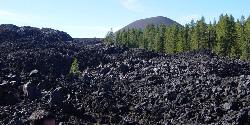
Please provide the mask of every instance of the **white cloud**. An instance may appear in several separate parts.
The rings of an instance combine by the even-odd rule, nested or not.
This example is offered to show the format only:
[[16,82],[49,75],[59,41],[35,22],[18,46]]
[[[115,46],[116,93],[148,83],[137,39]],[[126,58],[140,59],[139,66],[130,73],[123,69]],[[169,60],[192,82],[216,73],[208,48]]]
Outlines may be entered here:
[[139,0],[120,0],[121,3],[123,7],[124,7],[129,10],[134,11],[140,11],[144,9],[145,8],[141,5],[143,4],[140,4]]
[[178,22],[183,25],[184,25],[191,22],[191,20],[194,20],[195,21],[199,19],[201,17],[195,14],[191,14],[193,15],[189,15],[181,17],[178,19],[177,18],[177,22]]

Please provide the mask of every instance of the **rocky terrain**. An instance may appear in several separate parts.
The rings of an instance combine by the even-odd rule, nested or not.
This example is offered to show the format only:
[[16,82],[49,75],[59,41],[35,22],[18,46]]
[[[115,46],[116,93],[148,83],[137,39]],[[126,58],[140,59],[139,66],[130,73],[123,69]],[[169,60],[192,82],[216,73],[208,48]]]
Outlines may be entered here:
[[[83,125],[100,124],[144,125],[161,124],[169,125],[176,124],[226,124],[224,125],[232,124],[245,125],[250,124],[250,63],[237,60],[233,60],[218,56],[209,51],[203,51],[191,52],[174,55],[168,55],[147,51],[140,49],[131,49],[120,46],[99,44],[91,45],[81,44],[75,41],[67,34],[63,32],[50,29],[40,29],[29,27],[17,27],[13,25],[0,25],[0,124],[7,125],[19,125],[28,124],[28,118],[34,110],[45,109],[51,111],[57,115],[57,121],[69,125],[79,124]],[[69,74],[71,66],[74,59],[78,60],[80,75]]]

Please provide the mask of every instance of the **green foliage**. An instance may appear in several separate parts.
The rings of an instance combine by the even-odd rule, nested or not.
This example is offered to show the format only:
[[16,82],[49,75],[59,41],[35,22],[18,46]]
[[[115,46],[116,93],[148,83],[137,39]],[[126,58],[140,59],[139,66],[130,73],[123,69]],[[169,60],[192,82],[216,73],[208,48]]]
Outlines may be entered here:
[[176,34],[176,27],[175,25],[173,26],[168,27],[165,33],[165,52],[171,54],[171,53],[175,53],[176,47],[176,36],[175,38]]
[[115,43],[115,39],[116,41],[115,36],[112,29],[110,29],[112,30],[108,32],[104,40],[104,42],[108,44],[112,44]]
[[197,32],[196,27],[197,26],[195,22],[193,21],[195,20],[191,20],[189,34],[190,34],[191,44],[190,42],[191,46],[191,50],[197,50],[198,48],[198,44],[196,32]]
[[235,49],[234,47],[236,40],[236,31],[234,19],[232,16],[225,15],[221,15],[220,19],[217,25],[216,30],[217,35],[216,40],[217,40],[216,51],[219,55],[226,56],[230,56],[234,55],[235,51],[233,50]]
[[208,49],[211,50],[215,47],[216,41],[216,22],[215,20],[213,24],[212,25],[210,21],[210,25],[209,23],[207,30],[208,32],[207,36],[208,34]]
[[244,28],[245,28],[244,24],[241,24],[239,20],[237,20],[236,25],[236,31],[237,37],[236,35],[236,40],[232,48],[231,56],[234,57],[239,58],[243,51],[243,45],[245,41],[245,35]]
[[145,33],[147,35],[143,35],[145,36],[145,40],[147,41],[147,49],[151,50],[155,50],[155,44],[154,39],[156,32],[155,26],[154,25],[150,25],[146,28]]
[[208,46],[208,41],[207,28],[207,24],[205,23],[205,19],[203,16],[198,22],[197,20],[197,24],[195,32],[196,38],[195,36],[197,43],[198,41],[198,49],[204,49],[208,48],[209,44]]
[[245,24],[245,28],[244,32],[245,36],[245,40],[242,45],[242,52],[241,59],[248,60],[250,60],[250,16],[249,16]]
[[164,52],[164,47],[163,34],[159,32],[159,33],[156,34],[154,41],[156,44],[155,51],[160,52]]
[[79,66],[77,58],[74,58],[72,63],[71,66],[70,70],[70,74],[79,75],[80,75],[81,71],[80,73]]
[[244,17],[243,17],[235,23],[234,16],[230,16],[226,15],[221,15],[218,22],[211,23],[207,24],[204,17],[197,21],[192,20],[190,23],[184,26],[178,25],[167,26],[163,25],[157,26],[151,25],[147,26],[144,30],[136,29],[127,29],[122,31],[118,31],[114,37],[114,32],[110,31],[104,40],[108,43],[115,43],[124,45],[128,47],[135,48],[141,48],[153,51],[159,52],[163,52],[171,54],[176,53],[196,50],[207,49],[211,50],[216,53],[223,56],[229,56],[235,58],[240,58],[246,60],[250,60],[250,17],[246,21]]
[[183,51],[190,51],[191,49],[191,40],[190,29],[190,25],[186,24],[183,32],[183,37],[182,35],[183,39]]

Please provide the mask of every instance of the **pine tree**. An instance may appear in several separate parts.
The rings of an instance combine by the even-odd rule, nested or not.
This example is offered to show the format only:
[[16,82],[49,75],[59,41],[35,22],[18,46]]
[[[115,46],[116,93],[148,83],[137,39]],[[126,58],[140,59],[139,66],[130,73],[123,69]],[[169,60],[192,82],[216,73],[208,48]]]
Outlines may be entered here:
[[243,50],[243,45],[245,41],[245,36],[244,27],[245,29],[244,24],[245,26],[244,22],[243,24],[239,21],[241,20],[237,20],[236,24],[236,28],[237,36],[235,45],[233,47],[233,52],[235,53],[235,57],[239,58],[242,54]]
[[195,37],[198,44],[198,49],[207,49],[209,45],[208,44],[208,39],[207,30],[207,26],[205,22],[205,18],[203,16],[198,22],[197,20],[197,24],[195,29],[195,33],[196,37]]
[[183,36],[183,41],[184,39],[183,44],[183,51],[190,51],[191,49],[191,41],[190,26],[187,24],[186,24],[184,29]]
[[139,40],[140,34],[140,30],[136,29],[134,29],[135,35],[135,41],[134,48],[139,48],[139,46],[140,38]]
[[115,43],[120,44],[121,44],[122,40],[122,32],[120,30],[116,33],[115,38]]
[[243,50],[242,54],[241,59],[248,60],[250,60],[250,16],[249,16],[245,24],[245,28],[244,33],[245,31],[245,41],[242,46],[243,46]]
[[243,46],[244,48],[244,43],[246,40],[246,34],[245,30],[246,26],[246,21],[244,16],[241,16],[241,18],[238,25],[237,26],[237,41],[240,45],[239,44],[240,48],[240,55],[242,55],[244,49]]
[[198,44],[196,32],[196,22],[195,24],[194,20],[191,20],[190,27],[190,29],[189,33],[190,31],[189,35],[190,33],[191,43],[191,50],[197,50],[198,48]]
[[165,31],[163,27],[164,26],[158,26],[156,29],[155,33],[154,42],[154,50],[157,52],[163,52],[164,48],[164,46],[163,33],[162,34],[163,30]]
[[128,47],[133,48],[137,47],[136,46],[136,41],[137,43],[136,38],[136,34],[135,29],[129,29],[128,32]]
[[216,29],[217,36],[216,38],[217,42],[216,49],[215,49],[218,54],[223,56],[227,56],[232,55],[232,47],[235,42],[236,39],[235,34],[235,25],[233,20],[235,20],[227,15],[224,15],[226,16],[221,15],[218,23]]
[[106,37],[104,41],[110,41],[107,43],[114,43],[123,44],[129,47],[142,48],[159,52],[174,53],[184,52],[186,51],[202,49],[207,49],[212,50],[218,54],[224,56],[229,56],[234,58],[249,59],[249,36],[250,26],[249,21],[249,17],[246,22],[243,16],[236,23],[233,16],[225,14],[220,16],[218,23],[215,20],[213,24],[211,22],[208,24],[205,23],[205,18],[203,17],[195,23],[193,20],[188,24],[183,27],[178,25],[166,26],[162,25],[158,26],[151,25],[147,26],[144,30],[131,29],[120,31],[116,33],[115,39],[113,39],[113,32],[109,32]]
[[154,41],[155,39],[155,51],[160,52],[164,52],[164,38],[165,28],[164,27],[166,26],[160,26],[159,28],[158,26],[156,33]]
[[176,24],[173,25],[168,27],[165,34],[165,52],[168,53],[176,53],[182,51],[182,46],[180,41],[178,40],[180,39],[179,28]]
[[71,66],[70,70],[70,74],[79,75],[80,75],[81,71],[80,73],[79,66],[77,58],[74,58],[72,63]]
[[158,52],[159,52],[163,53],[164,51],[164,35],[166,30],[166,26],[164,25],[160,25],[159,33],[157,35],[158,39],[157,37],[158,44],[157,42],[157,47],[156,47]]
[[122,44],[126,46],[128,46],[128,31],[126,31],[124,30],[122,34]]
[[150,39],[149,40],[150,34],[151,30],[150,32],[150,26],[148,26],[144,29],[143,34],[143,48],[145,49],[149,49],[149,45]]
[[140,48],[144,48],[143,34],[143,31],[141,30],[137,31],[139,32],[138,39],[138,47]]
[[106,43],[111,44],[115,43],[115,36],[111,27],[111,31],[108,32],[104,40]]
[[237,38],[236,26],[234,18],[232,15],[230,15],[229,20],[229,33],[228,35],[229,39],[229,43],[230,51],[229,49],[230,53],[230,57],[237,58],[241,57],[240,56],[240,53],[239,48],[240,50],[239,46],[239,42],[238,44],[236,40]]
[[173,41],[175,40],[173,40],[175,36],[172,36],[175,34],[172,33],[173,31],[172,32],[173,26],[168,26],[170,27],[167,27],[164,35],[165,35],[164,45],[164,49],[166,53],[170,54],[173,53],[173,48],[174,46],[173,45]]
[[176,48],[176,53],[178,53],[183,52],[183,48],[184,44],[183,46],[184,40],[184,36],[183,38],[184,34],[184,28],[181,27],[177,25],[176,30],[176,35],[175,40],[176,38],[176,45],[177,43]]
[[155,50],[155,44],[154,39],[156,32],[156,27],[154,25],[150,25],[149,28],[149,32],[147,36],[148,45],[148,49],[151,50]]
[[208,24],[208,30],[207,28],[208,32],[208,48],[209,50],[213,50],[215,46],[216,40],[216,22],[215,20],[213,24],[210,22],[209,26]]

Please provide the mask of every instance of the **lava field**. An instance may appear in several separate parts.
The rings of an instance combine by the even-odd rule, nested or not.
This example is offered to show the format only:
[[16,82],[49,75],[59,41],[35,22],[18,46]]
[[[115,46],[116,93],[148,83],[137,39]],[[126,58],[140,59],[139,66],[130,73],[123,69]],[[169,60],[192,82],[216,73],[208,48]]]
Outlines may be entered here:
[[[88,45],[73,40],[67,33],[51,29],[41,29],[30,27],[18,27],[14,25],[0,25],[0,124],[5,125],[23,125],[28,124],[28,119],[32,112],[36,110],[43,109],[50,111],[56,114],[58,123],[68,125],[88,125],[97,124],[130,125],[150,125],[201,124],[226,125],[231,124],[246,125],[250,124],[250,63],[239,60],[235,60],[224,57],[220,57],[207,50],[183,53],[174,55],[162,54],[135,48],[131,49],[123,46],[111,45],[106,45],[102,43],[98,43],[94,45]],[[73,59],[77,59],[81,73],[80,75],[69,74]]]

